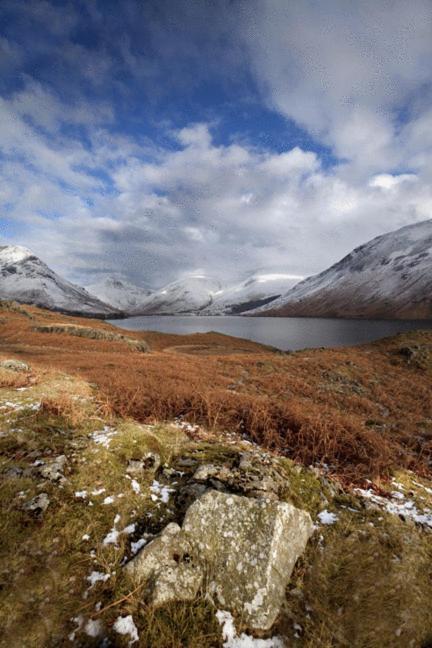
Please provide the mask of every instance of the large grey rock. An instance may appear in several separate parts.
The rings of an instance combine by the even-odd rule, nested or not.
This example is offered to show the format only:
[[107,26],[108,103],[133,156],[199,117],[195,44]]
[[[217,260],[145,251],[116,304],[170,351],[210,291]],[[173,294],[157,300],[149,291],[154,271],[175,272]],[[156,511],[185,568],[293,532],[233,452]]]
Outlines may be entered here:
[[208,490],[188,508],[181,530],[177,525],[170,524],[159,537],[142,550],[125,568],[134,581],[148,579],[153,582],[152,602],[158,604],[172,600],[188,600],[194,597],[204,579],[211,593],[222,607],[238,613],[250,628],[266,630],[272,626],[280,609],[284,597],[285,589],[296,561],[304,549],[313,529],[312,521],[308,513],[296,508],[291,504],[234,495],[213,490]]
[[296,561],[303,551],[313,530],[313,525],[309,514],[287,503],[253,499],[209,490],[188,509],[183,525],[183,532],[197,548],[202,560],[209,566],[210,586],[221,605],[238,612],[250,628],[268,630],[274,622],[284,597],[285,590]]

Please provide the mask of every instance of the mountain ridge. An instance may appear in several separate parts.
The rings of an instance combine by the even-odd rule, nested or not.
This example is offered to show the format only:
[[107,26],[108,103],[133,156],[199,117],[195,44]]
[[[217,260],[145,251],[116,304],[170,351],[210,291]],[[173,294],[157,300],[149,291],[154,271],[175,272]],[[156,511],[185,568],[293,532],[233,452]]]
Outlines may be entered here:
[[101,318],[114,318],[122,316],[121,312],[93,296],[83,288],[62,278],[50,268],[38,257],[28,249],[22,246],[7,246],[0,246],[0,299],[16,301],[20,303],[28,303],[69,314]]
[[305,317],[322,317],[396,319],[428,319],[432,317],[432,220],[428,219],[379,236],[359,246],[339,261],[320,273],[305,279],[272,303],[270,308],[263,307],[246,313],[252,315]]

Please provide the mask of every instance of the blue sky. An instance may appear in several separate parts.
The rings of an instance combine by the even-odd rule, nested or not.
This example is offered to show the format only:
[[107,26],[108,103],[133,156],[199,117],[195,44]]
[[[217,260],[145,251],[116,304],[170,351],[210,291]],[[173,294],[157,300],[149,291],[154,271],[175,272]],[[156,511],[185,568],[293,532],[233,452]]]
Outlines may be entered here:
[[259,269],[280,270],[305,275],[318,272],[367,239],[405,224],[432,217],[432,4],[427,0],[374,2],[257,0],[168,0],[76,1],[2,0],[0,12],[0,242],[25,244],[65,276],[86,284],[107,273],[117,272],[132,280],[158,286],[180,276],[202,271],[229,281]]

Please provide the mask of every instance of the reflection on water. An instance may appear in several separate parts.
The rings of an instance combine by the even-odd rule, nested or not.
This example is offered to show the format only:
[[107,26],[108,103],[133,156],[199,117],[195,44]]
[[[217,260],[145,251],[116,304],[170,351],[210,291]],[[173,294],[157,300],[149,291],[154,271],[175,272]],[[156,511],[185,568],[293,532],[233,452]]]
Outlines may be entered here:
[[310,318],[274,318],[268,317],[256,318],[233,316],[220,317],[216,316],[203,317],[195,316],[140,316],[121,320],[112,320],[112,324],[130,330],[150,330],[169,333],[188,334],[199,332],[217,331],[225,334],[249,339],[285,350],[293,350],[311,347],[328,347],[358,344],[405,331],[416,329],[432,329],[432,320],[400,320],[396,321],[380,320],[353,320]]

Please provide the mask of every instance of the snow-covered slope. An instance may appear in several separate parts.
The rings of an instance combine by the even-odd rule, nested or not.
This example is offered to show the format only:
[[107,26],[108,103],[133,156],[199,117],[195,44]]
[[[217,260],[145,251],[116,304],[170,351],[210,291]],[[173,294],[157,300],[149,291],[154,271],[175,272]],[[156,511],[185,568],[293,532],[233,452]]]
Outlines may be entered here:
[[287,316],[335,317],[356,318],[432,319],[432,220],[427,220],[380,236],[357,248],[343,259],[320,274],[310,277],[298,284],[286,294],[271,304],[270,309],[260,308],[252,314],[270,313],[274,315]]
[[85,287],[90,293],[106,303],[111,305],[126,313],[136,310],[152,293],[150,289],[145,287],[141,287],[124,280],[122,277],[114,275],[104,277],[97,282],[91,284]]
[[20,246],[0,246],[0,299],[14,300],[23,303],[33,304],[51,309],[73,314],[80,314],[97,317],[114,317],[120,312],[91,295],[84,289],[61,278],[42,261],[29,250]]
[[215,295],[212,304],[202,312],[207,315],[238,314],[273,302],[276,298],[285,293],[292,287],[304,278],[303,277],[282,273],[262,273],[253,275],[244,281],[224,288]]
[[197,313],[201,311],[212,303],[215,293],[221,290],[221,284],[216,279],[202,275],[195,275],[171,283],[153,293],[139,306],[135,309],[134,314],[160,315],[188,313]]

